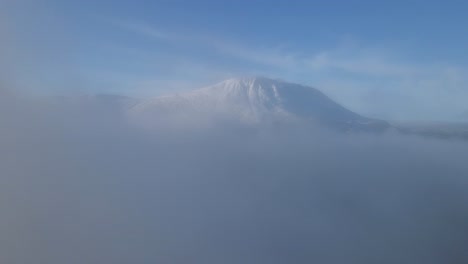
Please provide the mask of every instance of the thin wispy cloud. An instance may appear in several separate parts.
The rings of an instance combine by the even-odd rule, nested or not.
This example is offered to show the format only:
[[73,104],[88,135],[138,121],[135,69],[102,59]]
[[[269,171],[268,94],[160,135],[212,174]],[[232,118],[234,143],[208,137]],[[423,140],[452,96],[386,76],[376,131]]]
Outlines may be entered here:
[[377,76],[393,77],[432,76],[436,73],[443,74],[450,74],[455,78],[460,78],[466,69],[454,65],[418,64],[396,58],[391,59],[396,55],[386,51],[364,46],[343,49],[338,47],[309,53],[304,52],[300,53],[281,48],[280,44],[276,45],[269,45],[258,47],[249,46],[239,42],[234,41],[222,36],[206,35],[199,33],[176,32],[172,30],[165,31],[148,24],[117,20],[113,23],[119,26],[123,29],[151,38],[163,39],[169,42],[184,42],[189,45],[194,43],[204,45],[231,56],[253,63],[257,63],[266,66],[284,69],[292,68],[297,70],[324,71],[338,70],[353,74],[363,74]]
[[297,62],[295,56],[284,51],[278,47],[272,47],[268,46],[259,48],[250,47],[224,37],[200,33],[188,32],[179,32],[172,30],[165,30],[143,22],[139,22],[123,20],[111,20],[111,24],[118,27],[123,30],[131,32],[155,40],[163,40],[172,43],[191,45],[200,45],[237,59],[244,60],[252,63],[256,63],[267,66],[282,67],[294,66]]

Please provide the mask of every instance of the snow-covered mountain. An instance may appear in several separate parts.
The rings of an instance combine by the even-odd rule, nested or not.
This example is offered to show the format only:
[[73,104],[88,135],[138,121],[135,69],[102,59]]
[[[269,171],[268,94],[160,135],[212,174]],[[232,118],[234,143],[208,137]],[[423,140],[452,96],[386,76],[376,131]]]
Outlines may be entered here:
[[468,139],[468,123],[412,122],[390,122],[364,117],[343,107],[318,90],[311,87],[263,77],[252,77],[227,80],[211,86],[187,92],[146,99],[138,99],[115,95],[102,95],[70,97],[54,97],[43,100],[44,106],[53,107],[48,109],[56,115],[63,115],[65,119],[80,120],[84,122],[91,120],[120,120],[147,127],[163,128],[167,125],[180,125],[184,127],[192,125],[203,127],[207,125],[223,126],[229,129],[232,124],[256,125],[261,124],[305,124],[314,127],[324,127],[343,132],[354,132],[359,131],[380,133],[391,130],[402,134],[447,139]]
[[208,87],[181,94],[163,96],[141,101],[130,109],[132,116],[144,116],[150,119],[163,116],[175,116],[189,118],[210,117],[228,119],[249,123],[295,121],[299,120],[318,123],[341,131],[384,131],[390,127],[387,122],[364,117],[345,108],[335,102],[318,90],[310,87],[262,77],[230,79]]

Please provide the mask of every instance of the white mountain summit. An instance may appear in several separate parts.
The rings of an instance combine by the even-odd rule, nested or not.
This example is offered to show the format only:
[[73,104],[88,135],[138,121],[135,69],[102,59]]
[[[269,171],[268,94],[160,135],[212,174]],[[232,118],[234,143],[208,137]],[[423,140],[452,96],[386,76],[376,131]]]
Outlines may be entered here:
[[175,95],[163,96],[141,101],[130,109],[132,115],[150,117],[174,116],[190,118],[195,117],[210,117],[234,120],[251,123],[275,121],[300,120],[316,122],[331,128],[346,131],[356,130],[383,131],[390,127],[387,122],[363,117],[341,106],[316,89],[310,87],[262,77],[252,77],[227,80],[209,87]]

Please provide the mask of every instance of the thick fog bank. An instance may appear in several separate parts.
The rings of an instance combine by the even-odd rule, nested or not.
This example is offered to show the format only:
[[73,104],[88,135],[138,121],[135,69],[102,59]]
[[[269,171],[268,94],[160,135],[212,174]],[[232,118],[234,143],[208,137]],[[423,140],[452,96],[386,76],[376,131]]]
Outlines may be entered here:
[[0,126],[2,130],[0,141],[0,262],[11,264],[45,263],[49,264],[74,263],[283,263],[468,263],[468,192],[468,165],[466,161],[468,146],[466,142],[435,140],[395,135],[337,134],[319,129],[303,128],[296,124],[290,128],[270,126],[252,128],[226,124],[204,128],[180,125],[148,131],[132,125],[118,114],[97,108],[45,104],[37,101],[3,96],[0,100]]

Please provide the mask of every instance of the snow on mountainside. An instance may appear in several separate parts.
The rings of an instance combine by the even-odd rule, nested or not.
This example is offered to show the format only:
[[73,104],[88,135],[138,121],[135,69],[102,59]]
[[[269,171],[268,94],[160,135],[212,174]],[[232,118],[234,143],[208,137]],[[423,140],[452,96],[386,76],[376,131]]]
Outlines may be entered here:
[[57,115],[64,115],[66,119],[79,120],[95,119],[110,120],[124,120],[140,126],[162,128],[166,125],[179,125],[183,128],[189,125],[193,125],[202,127],[222,124],[228,128],[230,124],[284,124],[301,123],[319,125],[339,131],[346,132],[364,131],[369,132],[384,132],[390,130],[403,134],[445,139],[461,139],[468,140],[468,123],[404,122],[389,122],[364,117],[343,107],[329,98],[317,89],[284,81],[258,77],[231,79],[208,87],[184,93],[157,97],[150,99],[137,99],[115,95],[101,95],[70,97],[56,97],[45,99],[41,102]]
[[189,117],[194,116],[206,116],[223,117],[250,123],[269,121],[303,120],[316,122],[341,131],[361,130],[378,131],[383,131],[390,127],[387,122],[363,117],[341,106],[316,89],[302,85],[290,83],[283,81],[259,77],[231,79],[208,87],[185,93],[175,95],[163,96],[140,102],[130,109],[131,115],[144,115],[148,117],[166,115],[173,115]]

